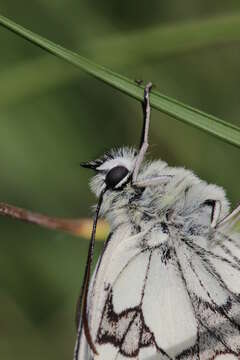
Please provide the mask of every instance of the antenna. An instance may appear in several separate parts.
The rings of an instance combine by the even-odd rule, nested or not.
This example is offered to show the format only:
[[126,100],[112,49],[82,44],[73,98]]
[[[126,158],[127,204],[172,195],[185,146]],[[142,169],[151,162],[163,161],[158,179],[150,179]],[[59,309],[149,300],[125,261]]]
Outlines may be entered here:
[[[77,327],[82,326],[82,323],[84,329],[86,338],[89,345],[94,354],[96,355],[98,354],[91,335],[88,322],[87,305],[88,294],[89,288],[91,268],[92,261],[94,248],[96,229],[100,209],[102,202],[105,189],[101,193],[99,199],[96,210],[94,218],[92,231],[90,243],[89,245],[87,261],[85,269],[84,278],[79,299],[77,304],[76,317],[77,323]],[[76,347],[74,357],[74,359],[77,359],[79,350],[80,342],[80,336],[82,332],[78,331],[78,335]]]

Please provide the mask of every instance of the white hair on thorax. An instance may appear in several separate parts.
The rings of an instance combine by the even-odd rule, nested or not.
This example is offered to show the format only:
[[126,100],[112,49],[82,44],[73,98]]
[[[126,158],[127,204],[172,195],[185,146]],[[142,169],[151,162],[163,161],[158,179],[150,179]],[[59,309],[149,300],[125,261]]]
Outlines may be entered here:
[[[210,211],[203,210],[204,203],[209,200],[218,201],[221,203],[221,207],[220,220],[229,213],[229,203],[225,196],[225,192],[221,187],[207,183],[196,176],[192,171],[179,167],[171,167],[165,162],[160,159],[155,161],[147,161],[142,164],[139,172],[137,180],[142,181],[149,180],[149,185],[141,189],[135,187],[129,181],[124,188],[117,191],[109,189],[104,196],[100,214],[106,218],[112,227],[116,227],[120,224],[126,224],[138,222],[140,225],[144,215],[157,219],[163,219],[169,212],[176,221],[190,223],[194,221],[198,223],[200,214],[201,214],[204,225],[210,218]],[[133,171],[136,157],[136,149],[124,147],[119,149],[112,150],[103,158],[104,160],[96,170],[100,170],[96,176],[91,180],[91,189],[98,197],[104,187],[105,174],[114,167],[120,165],[124,166],[131,172]],[[159,179],[159,182],[151,184],[151,179]],[[202,211],[206,215],[203,219]]]

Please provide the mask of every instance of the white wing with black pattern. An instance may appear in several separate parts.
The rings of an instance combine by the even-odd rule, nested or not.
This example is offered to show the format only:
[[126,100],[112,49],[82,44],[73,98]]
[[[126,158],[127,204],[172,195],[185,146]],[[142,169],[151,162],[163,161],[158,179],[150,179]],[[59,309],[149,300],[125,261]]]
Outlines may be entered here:
[[[216,359],[223,360],[240,359],[240,247],[236,238],[231,238],[218,232],[219,240],[216,246],[210,250],[205,237],[191,236],[187,239],[174,236],[173,231],[161,225],[152,229],[131,237],[127,234],[121,236],[118,232],[111,238],[98,265],[92,285],[91,296],[89,307],[89,319],[92,334],[98,353],[92,358],[101,360],[124,359],[176,359],[180,360],[195,359],[205,360]],[[85,356],[78,359],[87,359]]]

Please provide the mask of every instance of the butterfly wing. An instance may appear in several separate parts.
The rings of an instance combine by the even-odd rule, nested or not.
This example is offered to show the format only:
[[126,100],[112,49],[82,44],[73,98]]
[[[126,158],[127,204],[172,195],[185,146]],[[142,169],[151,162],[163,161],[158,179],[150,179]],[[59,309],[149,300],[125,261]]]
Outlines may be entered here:
[[159,261],[161,257],[166,257],[164,246],[157,249],[147,249],[143,251],[130,261],[125,269],[123,269],[110,288],[105,304],[97,335],[97,342],[103,346],[111,344],[116,353],[116,359],[121,358],[125,358],[144,359],[154,355],[158,358],[165,359],[172,358],[183,349],[187,348],[195,343],[197,330],[193,309],[180,274],[176,269],[175,260]]
[[[240,205],[216,226],[211,241],[213,241],[213,247],[209,248],[209,242],[206,238],[192,237],[184,240],[181,247],[176,247],[176,253],[181,271],[185,280],[187,290],[193,306],[198,325],[198,337],[194,348],[188,350],[196,354],[196,359],[217,359],[221,360],[230,359],[239,359],[240,355],[240,225]],[[177,358],[181,359],[185,357],[184,353]]]
[[[239,301],[240,287],[240,268],[235,261],[230,260],[228,252],[223,251],[222,245],[218,245],[210,252],[205,246],[199,245],[195,239],[185,239],[182,247],[177,249],[177,255],[182,273],[186,283],[186,288],[193,307],[198,330],[197,340],[194,346],[181,354],[176,358],[183,359],[188,358],[189,354],[193,354],[198,359],[208,360],[217,358],[218,354],[224,360],[223,354],[227,358],[231,355],[232,358],[239,359],[240,353],[240,305]],[[202,239],[198,239],[200,243]]]
[[239,359],[240,355],[240,254],[239,235],[229,224],[229,230],[225,223],[223,233],[218,227],[216,234],[219,240],[215,246],[210,249],[205,237],[190,236],[189,238],[181,238],[176,234],[168,233],[159,228],[132,236],[130,230],[112,235],[97,266],[92,282],[89,297],[89,321],[92,335],[98,352],[98,356],[90,355],[90,351],[83,332],[81,336],[81,355],[77,359],[118,359],[159,359],[164,360],[168,359],[187,360],[193,359],[206,360],[216,359],[223,360]]
[[[131,229],[124,227],[124,229],[118,230],[111,234],[107,240],[91,281],[88,298],[88,316],[92,338],[96,340],[98,327],[101,320],[102,314],[108,293],[109,284],[113,283],[114,279],[118,274],[126,265],[130,258],[139,251],[131,245],[137,243],[139,237],[131,236]],[[82,324],[81,319],[80,319],[76,344],[75,349],[75,354],[74,359],[82,360],[91,359],[89,347],[87,343]],[[111,349],[111,354],[107,355],[109,359],[114,358],[112,354],[116,349]],[[102,347],[99,351],[103,353]]]
[[[158,229],[156,232],[149,231],[133,236],[118,234],[113,235],[98,264],[91,287],[91,294],[89,298],[89,320],[92,336],[95,342],[98,353],[97,359],[147,359],[153,356],[157,359],[170,359],[173,355],[193,345],[196,340],[197,329],[191,302],[186,291],[184,282],[179,271],[175,256],[168,240],[169,235]],[[87,346],[83,334],[81,335],[83,347]],[[86,359],[82,356],[78,359]]]

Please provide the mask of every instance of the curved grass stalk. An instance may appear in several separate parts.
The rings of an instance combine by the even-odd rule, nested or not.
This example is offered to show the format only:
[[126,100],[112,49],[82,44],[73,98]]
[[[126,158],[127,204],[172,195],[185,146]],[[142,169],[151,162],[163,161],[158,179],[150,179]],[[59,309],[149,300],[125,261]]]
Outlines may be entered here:
[[[17,24],[5,17],[0,15],[0,24],[6,28],[36,45],[60,58],[61,58],[85,71],[96,78],[129,95],[136,99],[141,101],[143,97],[143,88],[139,86],[132,80],[114,72],[109,69],[94,63],[87,59],[49,40],[44,38]],[[151,106],[156,109],[161,111],[181,121],[205,131],[233,145],[240,147],[240,130],[238,127],[228,123],[218,118],[200,111],[155,91],[152,91],[151,96]]]

